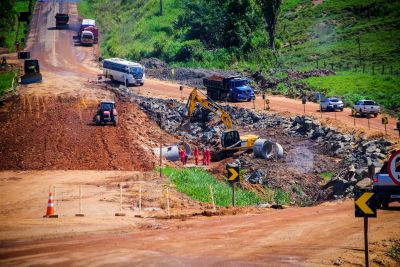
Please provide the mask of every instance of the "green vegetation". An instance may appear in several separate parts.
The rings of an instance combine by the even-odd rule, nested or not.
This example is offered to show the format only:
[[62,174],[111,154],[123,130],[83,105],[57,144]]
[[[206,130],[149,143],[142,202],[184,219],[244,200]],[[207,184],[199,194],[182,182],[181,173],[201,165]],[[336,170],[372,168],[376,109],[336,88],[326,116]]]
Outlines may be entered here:
[[10,71],[8,72],[4,72],[0,73],[0,95],[2,95],[4,94],[6,90],[10,89],[12,84],[12,81],[15,77],[15,73],[14,71]]
[[[29,11],[29,0],[22,0],[14,1],[10,0],[2,1],[2,7],[0,10],[0,47],[4,47],[8,48],[10,52],[15,52],[15,42],[18,41],[21,43],[20,48],[23,49],[24,47],[25,37],[28,32],[28,23],[24,22],[18,22],[18,16],[19,12],[25,12]],[[31,1],[33,7],[36,1]]]
[[[313,87],[327,87],[329,94],[345,95],[345,101],[351,103],[357,98],[373,98],[389,109],[396,109],[400,106],[394,102],[395,97],[388,98],[394,90],[399,91],[399,79],[392,75],[381,75],[383,65],[386,73],[400,73],[400,59],[398,45],[400,41],[400,1],[390,0],[325,0],[319,3],[309,0],[283,0],[280,8],[274,44],[276,48],[276,54],[271,51],[262,12],[258,0],[164,0],[164,16],[159,16],[159,0],[83,0],[79,5],[79,11],[83,16],[96,18],[102,32],[102,53],[106,56],[118,56],[138,60],[145,57],[157,57],[175,66],[233,69],[241,71],[245,68],[255,71],[260,70],[269,75],[269,70],[273,68],[279,70],[287,68],[298,70],[308,70],[316,68],[333,68],[339,72],[337,76],[316,78],[305,80]],[[366,73],[360,74],[363,65]],[[374,65],[374,75],[371,73]],[[359,73],[353,72],[356,68]]]
[[400,239],[396,239],[398,240],[393,240],[390,249],[389,249],[387,254],[391,257],[398,263],[400,263]]
[[[228,184],[215,179],[207,172],[203,170],[187,168],[189,169],[176,169],[169,167],[163,168],[163,173],[169,177],[171,181],[175,184],[178,191],[183,193],[198,201],[211,203],[210,191],[209,184],[213,187],[215,201],[217,206],[226,206],[231,205],[232,197],[231,192],[231,188]],[[250,191],[239,188],[236,188],[235,194],[236,200],[236,205],[240,206],[260,204],[261,200],[255,192]]]
[[278,188],[275,190],[274,199],[277,204],[286,205],[288,205],[290,202],[290,198],[287,192],[280,188]]
[[327,89],[329,95],[338,96],[342,96],[346,104],[353,104],[358,100],[364,98],[380,100],[377,102],[389,109],[394,110],[400,107],[399,98],[400,100],[400,78],[398,77],[387,75],[374,75],[350,72],[339,72],[336,76],[314,77],[303,80],[316,90]]
[[331,171],[327,171],[320,173],[320,175],[325,182],[330,181],[334,175],[335,174]]

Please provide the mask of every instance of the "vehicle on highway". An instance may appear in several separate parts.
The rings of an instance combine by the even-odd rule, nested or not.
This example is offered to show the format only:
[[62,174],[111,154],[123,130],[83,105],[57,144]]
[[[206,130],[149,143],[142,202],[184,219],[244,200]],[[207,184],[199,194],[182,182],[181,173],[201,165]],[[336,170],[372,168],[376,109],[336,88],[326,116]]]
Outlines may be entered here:
[[94,36],[92,32],[90,31],[84,31],[81,33],[80,40],[81,45],[86,46],[92,46],[94,43]]
[[224,77],[215,75],[208,78],[203,78],[203,84],[207,89],[207,96],[214,101],[229,101],[233,102],[246,101],[250,101],[256,98],[253,89],[249,86],[249,82],[247,78],[236,76],[228,77]]
[[116,109],[116,105],[114,101],[101,101],[101,102],[98,107],[98,110],[96,114],[93,119],[93,122],[97,125],[103,125],[108,123],[112,123],[116,127],[118,123],[118,114]]
[[400,202],[400,185],[397,185],[391,178],[388,173],[388,162],[385,162],[379,172],[374,175],[373,184],[373,192],[375,192],[377,201],[379,207],[387,208],[391,202]]
[[330,111],[334,111],[338,110],[343,111],[344,105],[341,99],[333,97],[331,98],[326,98],[321,100],[320,105],[320,109],[323,110]]
[[372,114],[375,118],[380,112],[380,107],[375,101],[371,100],[359,100],[354,106],[354,110],[362,116],[368,114]]
[[117,58],[111,58],[103,60],[103,72],[106,77],[108,77],[113,81],[118,81],[126,84],[127,86],[133,84],[143,86],[145,79],[145,68],[141,64],[123,59]]
[[[78,36],[81,41],[84,33],[84,31],[87,35],[87,32],[91,32],[93,36],[93,42],[89,45],[93,44],[98,43],[99,30],[98,29],[96,26],[96,24],[95,20],[91,19],[83,19],[80,27],[78,31]],[[86,44],[87,45],[91,42],[89,41],[85,43],[80,42],[84,45]]]
[[69,15],[66,13],[58,13],[55,15],[56,23],[56,28],[66,28],[68,27]]

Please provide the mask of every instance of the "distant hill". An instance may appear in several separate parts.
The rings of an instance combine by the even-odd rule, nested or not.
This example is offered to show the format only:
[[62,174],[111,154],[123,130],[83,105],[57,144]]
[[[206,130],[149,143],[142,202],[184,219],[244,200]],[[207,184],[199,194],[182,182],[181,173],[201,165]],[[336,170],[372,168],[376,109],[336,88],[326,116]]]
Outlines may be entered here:
[[315,68],[328,68],[337,71],[338,76],[314,78],[303,81],[313,89],[328,89],[329,93],[343,95],[349,104],[360,97],[375,98],[390,110],[397,110],[400,106],[396,98],[400,100],[400,0],[283,0],[278,23],[276,44],[278,48],[275,56],[267,46],[268,37],[264,29],[262,16],[255,0],[192,0],[163,0],[163,15],[160,16],[159,0],[82,0],[79,9],[81,15],[96,18],[101,28],[102,36],[102,51],[105,56],[119,56],[137,60],[146,57],[154,56],[174,65],[211,68],[225,68],[261,70],[268,74],[270,68],[278,69],[292,68],[296,70],[307,70]]

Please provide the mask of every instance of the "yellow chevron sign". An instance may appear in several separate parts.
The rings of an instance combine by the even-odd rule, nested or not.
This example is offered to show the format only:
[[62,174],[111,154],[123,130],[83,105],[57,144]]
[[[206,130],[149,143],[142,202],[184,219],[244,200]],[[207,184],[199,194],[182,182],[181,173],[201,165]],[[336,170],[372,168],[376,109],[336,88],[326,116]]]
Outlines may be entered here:
[[229,163],[226,167],[227,171],[227,176],[228,182],[235,183],[233,182],[238,182],[240,178],[239,175],[239,167],[235,166],[237,167],[230,166]]
[[371,192],[363,192],[362,194],[355,197],[355,201],[356,217],[376,217],[376,212],[375,193]]
[[382,124],[388,124],[388,117],[382,117]]

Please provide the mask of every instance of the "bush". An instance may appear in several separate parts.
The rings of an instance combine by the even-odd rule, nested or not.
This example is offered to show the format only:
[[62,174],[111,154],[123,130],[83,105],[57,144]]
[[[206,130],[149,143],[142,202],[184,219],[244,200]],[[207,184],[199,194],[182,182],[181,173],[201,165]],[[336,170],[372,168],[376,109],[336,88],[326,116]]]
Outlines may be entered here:
[[204,50],[204,48],[200,40],[190,40],[182,42],[182,46],[177,53],[175,57],[175,60],[179,61],[183,61],[187,62],[191,59],[193,59],[197,61],[201,61],[203,56]]
[[179,52],[182,46],[183,45],[179,42],[171,41],[167,41],[163,49],[163,54],[162,58],[166,61],[169,62],[174,61],[178,52]]

